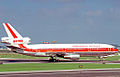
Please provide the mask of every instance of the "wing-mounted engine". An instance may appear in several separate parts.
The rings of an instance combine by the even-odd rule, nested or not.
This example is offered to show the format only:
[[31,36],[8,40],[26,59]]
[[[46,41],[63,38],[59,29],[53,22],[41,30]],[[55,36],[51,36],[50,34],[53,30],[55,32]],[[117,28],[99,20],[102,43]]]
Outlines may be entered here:
[[2,43],[11,44],[27,44],[32,43],[30,41],[32,40],[28,37],[20,38],[13,38],[15,39],[7,37],[3,37],[1,38],[2,42]]
[[80,58],[80,55],[78,54],[67,54],[63,57],[66,59],[71,59],[75,60]]

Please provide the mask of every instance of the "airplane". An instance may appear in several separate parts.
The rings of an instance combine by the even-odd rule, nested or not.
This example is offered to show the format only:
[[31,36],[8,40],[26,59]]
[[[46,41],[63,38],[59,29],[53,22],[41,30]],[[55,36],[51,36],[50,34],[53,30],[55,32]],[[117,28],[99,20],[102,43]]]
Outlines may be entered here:
[[11,49],[13,52],[21,54],[30,56],[43,57],[50,57],[49,61],[56,61],[58,57],[61,57],[65,59],[76,60],[78,60],[80,57],[85,56],[95,56],[100,57],[110,55],[117,53],[118,53],[118,49],[114,46],[109,44],[101,44],[103,43],[99,44],[100,43],[96,44],[92,43],[93,44],[48,44],[50,43],[44,44],[30,44],[31,39],[28,37],[23,37],[8,23],[3,23],[3,25],[7,33],[8,37],[2,37],[1,39],[3,44],[4,43],[5,43],[7,47],[11,48]]

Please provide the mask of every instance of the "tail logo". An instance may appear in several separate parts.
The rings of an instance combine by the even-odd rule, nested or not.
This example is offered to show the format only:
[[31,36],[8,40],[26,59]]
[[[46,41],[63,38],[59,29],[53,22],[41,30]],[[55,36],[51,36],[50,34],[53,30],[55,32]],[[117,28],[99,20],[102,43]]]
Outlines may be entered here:
[[3,23],[4,26],[7,33],[10,38],[22,38],[22,37],[12,26],[8,23]]

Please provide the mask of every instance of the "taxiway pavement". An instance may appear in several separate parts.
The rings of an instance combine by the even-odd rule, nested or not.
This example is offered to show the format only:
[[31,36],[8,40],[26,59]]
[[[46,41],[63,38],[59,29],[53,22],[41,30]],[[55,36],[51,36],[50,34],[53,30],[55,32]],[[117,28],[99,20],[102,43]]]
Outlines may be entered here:
[[0,77],[120,77],[120,69],[82,69],[80,70],[63,70],[49,71],[38,71],[24,72],[2,72],[4,73],[0,72]]

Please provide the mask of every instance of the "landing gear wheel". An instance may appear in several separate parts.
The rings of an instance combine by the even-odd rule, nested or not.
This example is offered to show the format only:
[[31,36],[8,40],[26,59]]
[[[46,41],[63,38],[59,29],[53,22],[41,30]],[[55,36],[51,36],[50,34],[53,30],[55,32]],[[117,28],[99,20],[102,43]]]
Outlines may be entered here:
[[100,60],[101,61],[105,60],[104,59],[102,56],[98,56],[98,57]]
[[49,62],[57,62],[60,61],[56,58],[58,57],[55,57],[51,56],[49,60]]
[[55,60],[53,56],[51,56],[49,60],[51,62],[55,62]]

